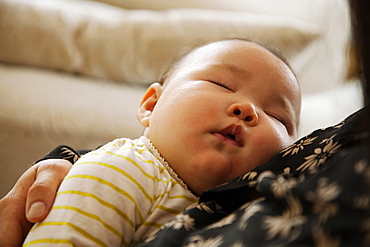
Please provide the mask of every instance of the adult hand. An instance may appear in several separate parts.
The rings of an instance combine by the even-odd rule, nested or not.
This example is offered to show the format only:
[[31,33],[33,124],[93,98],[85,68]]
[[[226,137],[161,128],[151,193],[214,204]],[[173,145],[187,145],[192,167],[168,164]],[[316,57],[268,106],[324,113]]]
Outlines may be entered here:
[[46,217],[50,210],[54,200],[56,192],[60,184],[73,165],[68,161],[61,159],[48,159],[40,162],[31,167],[22,175],[13,188],[7,195],[0,200],[0,246],[21,246],[25,237],[28,233],[33,223],[41,221]]

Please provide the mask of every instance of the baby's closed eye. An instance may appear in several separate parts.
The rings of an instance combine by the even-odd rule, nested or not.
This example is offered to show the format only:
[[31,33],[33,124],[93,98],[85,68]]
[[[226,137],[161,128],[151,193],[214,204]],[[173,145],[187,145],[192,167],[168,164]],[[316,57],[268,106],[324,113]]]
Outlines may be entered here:
[[219,86],[224,88],[230,91],[234,92],[227,84],[218,80],[207,80],[207,81]]

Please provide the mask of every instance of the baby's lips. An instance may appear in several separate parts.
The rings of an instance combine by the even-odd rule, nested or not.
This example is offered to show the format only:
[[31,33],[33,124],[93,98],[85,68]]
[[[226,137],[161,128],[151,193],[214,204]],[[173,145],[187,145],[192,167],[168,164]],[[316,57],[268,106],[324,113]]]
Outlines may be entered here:
[[230,125],[219,132],[221,134],[228,138],[233,137],[233,139],[237,145],[238,146],[243,147],[244,145],[243,131],[243,127],[240,125],[232,124]]

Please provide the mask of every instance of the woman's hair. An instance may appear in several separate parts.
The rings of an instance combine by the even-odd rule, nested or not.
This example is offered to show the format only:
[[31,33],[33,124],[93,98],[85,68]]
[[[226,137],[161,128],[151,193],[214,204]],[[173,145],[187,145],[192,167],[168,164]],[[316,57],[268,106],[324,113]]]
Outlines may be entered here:
[[351,11],[352,23],[352,31],[355,51],[356,53],[357,61],[360,67],[359,72],[359,76],[363,84],[364,94],[364,99],[367,106],[370,100],[369,87],[368,82],[370,78],[370,50],[369,46],[370,42],[370,29],[369,31],[370,23],[370,17],[368,11],[370,8],[370,1],[354,0],[350,0]]
[[296,74],[295,74],[287,60],[282,54],[278,48],[277,47],[268,45],[262,42],[247,39],[239,38],[231,38],[229,39],[224,39],[203,44],[194,46],[182,53],[171,63],[169,65],[163,73],[159,81],[160,84],[164,85],[170,74],[175,70],[177,65],[186,57],[195,50],[199,48],[207,45],[213,43],[223,41],[237,40],[254,43],[259,45],[267,50],[277,57],[282,61],[288,66],[295,76],[297,78]]
[[[359,66],[360,66],[360,74],[359,76],[361,80],[365,106],[367,106],[365,109],[366,113],[366,117],[363,122],[366,131],[370,132],[370,66],[370,16],[368,12],[370,8],[370,1],[366,0],[349,0],[350,5],[351,9],[352,25],[352,29],[354,45]],[[370,137],[368,137],[369,156],[370,159]]]

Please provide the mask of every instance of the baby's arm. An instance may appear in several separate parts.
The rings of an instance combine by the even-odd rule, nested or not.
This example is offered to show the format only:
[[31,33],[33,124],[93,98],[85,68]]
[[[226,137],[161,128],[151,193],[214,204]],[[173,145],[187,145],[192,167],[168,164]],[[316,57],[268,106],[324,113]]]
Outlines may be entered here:
[[[25,246],[40,243],[46,243],[48,246],[53,243],[66,244],[71,244],[79,246],[93,246],[98,245],[115,246],[126,245],[131,242],[136,226],[143,221],[144,216],[151,206],[150,202],[140,195],[136,198],[136,194],[140,194],[137,190],[137,181],[131,175],[130,168],[133,164],[125,158],[126,156],[125,152],[116,153],[114,144],[108,144],[102,148],[87,154],[80,158],[75,164],[60,187],[54,204],[50,213],[44,221],[36,225],[28,236],[25,242]],[[154,187],[144,182],[143,186]]]

